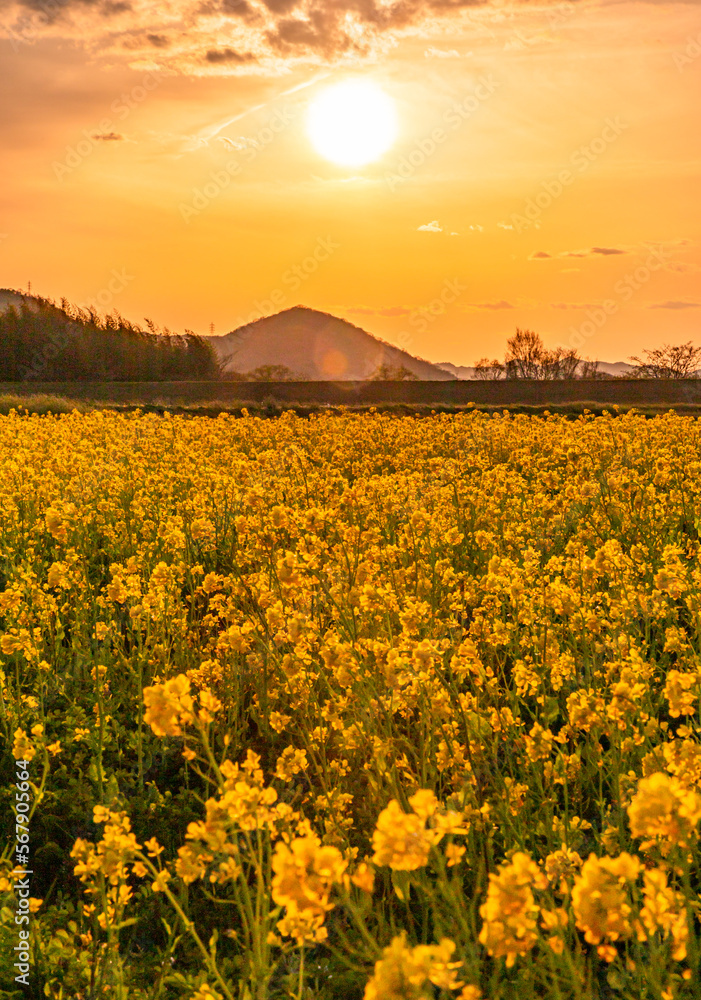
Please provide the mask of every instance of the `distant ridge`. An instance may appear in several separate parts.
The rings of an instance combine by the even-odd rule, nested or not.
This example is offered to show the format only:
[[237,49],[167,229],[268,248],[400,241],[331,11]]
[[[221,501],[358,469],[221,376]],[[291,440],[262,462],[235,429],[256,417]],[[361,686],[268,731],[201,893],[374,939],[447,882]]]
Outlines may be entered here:
[[382,368],[395,372],[403,368],[420,380],[445,381],[455,379],[454,374],[383,341],[351,323],[327,313],[299,305],[241,327],[227,334],[207,338],[214,348],[225,373],[247,373],[270,366],[284,366],[293,378],[312,381],[363,380],[370,379]]

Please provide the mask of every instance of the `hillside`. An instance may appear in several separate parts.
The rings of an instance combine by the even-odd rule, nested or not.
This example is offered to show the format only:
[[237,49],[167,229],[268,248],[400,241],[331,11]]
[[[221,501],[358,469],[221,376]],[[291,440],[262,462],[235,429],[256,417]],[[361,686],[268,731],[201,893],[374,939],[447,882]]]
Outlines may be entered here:
[[453,374],[382,341],[356,326],[332,315],[302,306],[296,306],[239,328],[225,335],[207,338],[214,348],[225,373],[247,373],[266,366],[285,366],[298,380],[364,380],[372,377],[382,365],[393,370],[403,367],[420,380],[444,381],[454,379]]

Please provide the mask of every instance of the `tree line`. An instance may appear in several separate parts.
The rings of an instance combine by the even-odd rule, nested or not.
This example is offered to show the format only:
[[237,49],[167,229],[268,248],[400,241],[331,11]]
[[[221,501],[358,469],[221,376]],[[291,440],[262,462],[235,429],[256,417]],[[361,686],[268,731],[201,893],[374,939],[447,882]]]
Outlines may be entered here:
[[628,359],[632,369],[619,377],[600,370],[598,362],[581,358],[574,349],[561,348],[547,349],[539,335],[532,331],[517,329],[515,335],[508,340],[504,360],[482,358],[476,362],[474,373],[475,378],[486,380],[517,379],[551,380],[597,378],[601,379],[624,378],[669,379],[697,378],[701,373],[701,347],[694,347],[691,341],[680,345],[665,345],[660,348],[645,351],[643,358],[635,356]]
[[51,299],[33,296],[0,310],[0,381],[173,381],[195,379],[219,379],[220,367],[213,348],[205,339],[188,330],[182,336],[164,328],[160,329],[149,319],[145,328],[127,320],[116,311],[101,318],[94,309],[82,309],[62,299],[60,307]]

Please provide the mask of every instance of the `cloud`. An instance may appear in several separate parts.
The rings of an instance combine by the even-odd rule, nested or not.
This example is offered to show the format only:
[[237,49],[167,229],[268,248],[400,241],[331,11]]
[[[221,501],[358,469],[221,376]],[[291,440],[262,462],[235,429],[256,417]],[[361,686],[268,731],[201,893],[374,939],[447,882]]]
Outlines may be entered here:
[[656,309],[681,310],[691,308],[701,308],[701,303],[678,300],[672,300],[664,302],[649,305],[647,308]]
[[222,63],[244,63],[254,61],[256,57],[251,53],[240,53],[228,47],[221,49],[212,49],[207,51],[205,57],[206,61],[213,64]]
[[473,309],[494,309],[498,310],[503,309],[514,309],[517,307],[511,302],[507,302],[505,298],[498,302],[468,302],[462,307],[468,310]]
[[613,255],[627,254],[629,251],[622,249],[617,248],[599,247],[594,247],[588,252],[591,254],[606,255],[604,256]]
[[598,246],[586,249],[566,251],[555,254],[545,251],[538,251],[531,254],[528,259],[531,260],[537,260],[550,259],[555,257],[564,258],[582,258],[590,256],[606,256],[627,254],[631,252],[628,248],[602,247]]
[[[111,61],[120,57],[136,68],[169,68],[188,75],[239,74],[267,70],[282,74],[294,64],[346,64],[390,50],[403,35],[420,33],[426,42],[444,37],[476,8],[487,10],[500,6],[491,0],[176,0],[169,4],[155,4],[142,0],[0,0],[3,11],[3,33],[12,37],[37,39],[49,37],[78,42]],[[448,60],[462,57],[457,50],[426,45],[426,58]],[[545,0],[556,6],[562,0]],[[519,2],[527,10],[527,0]]]
[[496,302],[478,303],[470,304],[469,308],[491,310],[497,310],[512,309],[516,307],[513,304],[505,300],[503,300]]
[[468,228],[471,231],[475,231],[482,232],[483,230],[483,226],[476,224],[472,225],[469,225]]
[[425,50],[424,54],[425,58],[450,59],[461,58],[460,54],[456,49],[446,50],[439,49],[431,46]]
[[247,148],[252,144],[250,140],[243,136],[236,139],[224,136],[217,136],[215,140],[225,145],[227,148],[239,151]]
[[110,132],[96,133],[91,133],[91,138],[97,141],[110,142],[128,141],[126,136],[122,133],[111,131]]
[[631,250],[612,247],[590,247],[592,248],[581,250],[561,252],[558,257],[573,257],[580,258],[597,255],[604,256],[628,254]]
[[436,219],[427,224],[421,225],[418,227],[417,231],[424,232],[442,232],[443,230]]
[[497,222],[497,227],[506,230],[513,230],[514,228],[513,224],[508,224],[503,222],[499,222],[498,224]]

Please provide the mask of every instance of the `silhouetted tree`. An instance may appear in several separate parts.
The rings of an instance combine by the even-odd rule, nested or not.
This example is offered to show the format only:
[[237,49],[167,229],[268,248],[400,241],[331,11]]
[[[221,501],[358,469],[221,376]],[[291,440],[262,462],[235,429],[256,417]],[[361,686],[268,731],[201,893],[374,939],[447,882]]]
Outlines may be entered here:
[[29,299],[22,297],[18,305],[12,305],[0,312],[0,380],[9,381],[152,381],[220,378],[220,367],[211,344],[189,331],[182,336],[158,328],[148,319],[145,329],[125,319],[117,312],[101,318],[94,309],[83,310],[62,299],[60,308],[52,300],[38,297]]
[[701,364],[701,347],[694,347],[690,341],[680,345],[665,345],[661,348],[644,351],[646,358],[630,357],[628,361],[635,366],[628,377],[639,378],[670,379],[682,379],[698,377]]
[[486,357],[477,361],[474,368],[474,376],[476,379],[489,380],[501,380],[504,376],[504,364],[495,359],[491,361]]
[[383,362],[372,375],[370,380],[380,381],[382,380],[393,381],[418,380],[418,377],[412,371],[402,364],[394,366]]
[[551,350],[546,348],[540,336],[534,332],[517,328],[515,335],[508,340],[504,362],[482,358],[475,364],[474,377],[482,380],[518,379],[553,380],[597,377],[598,363],[581,360],[574,349],[558,348]]

